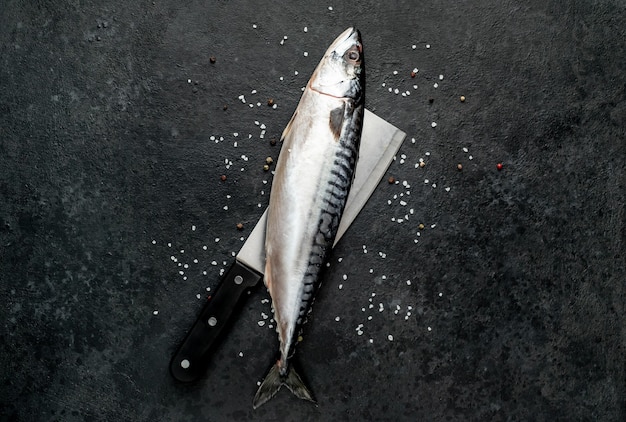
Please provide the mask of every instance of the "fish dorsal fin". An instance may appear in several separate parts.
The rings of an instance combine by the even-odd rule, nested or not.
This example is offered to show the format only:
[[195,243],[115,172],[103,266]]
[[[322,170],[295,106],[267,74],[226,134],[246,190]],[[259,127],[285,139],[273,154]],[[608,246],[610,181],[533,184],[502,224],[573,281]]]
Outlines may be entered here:
[[280,141],[283,142],[289,135],[292,129],[293,124],[297,114],[298,114],[298,110],[296,109],[290,120],[283,131],[281,137]]
[[330,114],[329,123],[331,131],[336,141],[339,141],[343,124],[344,118],[345,104],[342,105],[332,110],[331,110]]

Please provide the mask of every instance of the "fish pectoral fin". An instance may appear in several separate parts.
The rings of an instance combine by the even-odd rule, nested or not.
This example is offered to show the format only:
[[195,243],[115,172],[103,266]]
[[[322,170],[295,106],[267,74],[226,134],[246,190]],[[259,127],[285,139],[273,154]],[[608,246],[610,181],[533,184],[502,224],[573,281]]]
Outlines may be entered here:
[[332,133],[335,139],[335,141],[339,141],[341,134],[342,127],[343,127],[345,107],[345,103],[340,106],[330,111],[329,125]]
[[278,363],[274,364],[258,389],[253,401],[253,408],[256,409],[274,397],[283,385],[284,385],[298,398],[310,401],[317,404],[311,393],[293,367],[294,366],[290,366],[285,376],[280,376],[280,369]]
[[280,141],[282,142],[288,137],[293,125],[295,119],[298,113],[298,112],[297,108],[290,120],[283,131],[281,137]]

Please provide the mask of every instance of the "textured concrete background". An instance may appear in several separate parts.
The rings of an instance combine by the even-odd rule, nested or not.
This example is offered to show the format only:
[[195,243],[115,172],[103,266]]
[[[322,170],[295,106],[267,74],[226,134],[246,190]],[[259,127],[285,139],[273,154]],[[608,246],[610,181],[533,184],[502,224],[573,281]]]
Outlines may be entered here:
[[[158,420],[275,420],[624,421],[626,414],[624,251],[625,236],[626,8],[625,1],[362,1],[339,2],[165,1],[4,1],[0,13],[0,419],[9,421]],[[303,372],[320,406],[299,401],[285,391],[255,412],[251,400],[278,347],[264,288],[254,290],[232,332],[214,356],[206,377],[190,387],[176,384],[167,373],[167,362],[201,307],[268,202],[272,176],[261,169],[267,156],[279,155],[269,141],[280,136],[315,65],[332,39],[351,24],[362,30],[366,54],[368,107],[409,135],[388,173],[399,183],[383,181],[337,248],[297,354]]]

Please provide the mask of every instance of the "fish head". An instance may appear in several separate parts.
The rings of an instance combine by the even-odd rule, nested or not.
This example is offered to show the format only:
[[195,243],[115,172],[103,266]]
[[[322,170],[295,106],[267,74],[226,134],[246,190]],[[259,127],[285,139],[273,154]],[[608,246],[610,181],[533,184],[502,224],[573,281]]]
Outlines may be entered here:
[[319,93],[339,98],[350,98],[358,101],[363,97],[365,85],[365,77],[363,47],[360,32],[356,29],[351,27],[338,36],[325,53],[309,81],[309,87]]

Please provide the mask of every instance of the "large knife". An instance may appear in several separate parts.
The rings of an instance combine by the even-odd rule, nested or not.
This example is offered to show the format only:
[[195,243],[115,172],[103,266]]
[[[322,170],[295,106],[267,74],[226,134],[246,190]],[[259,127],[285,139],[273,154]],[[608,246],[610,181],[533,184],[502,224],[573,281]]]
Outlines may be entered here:
[[[182,382],[191,382],[200,378],[206,371],[210,354],[224,333],[236,312],[244,303],[248,291],[262,280],[265,264],[265,255],[264,244],[267,209],[237,255],[235,261],[214,293],[207,303],[170,362],[170,371],[173,377]],[[342,217],[335,240],[336,244],[356,217],[371,195],[389,166],[405,137],[405,133],[368,110],[365,111],[360,150],[353,183]]]

